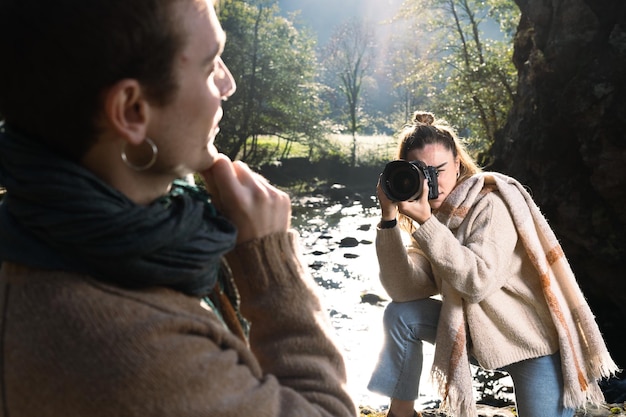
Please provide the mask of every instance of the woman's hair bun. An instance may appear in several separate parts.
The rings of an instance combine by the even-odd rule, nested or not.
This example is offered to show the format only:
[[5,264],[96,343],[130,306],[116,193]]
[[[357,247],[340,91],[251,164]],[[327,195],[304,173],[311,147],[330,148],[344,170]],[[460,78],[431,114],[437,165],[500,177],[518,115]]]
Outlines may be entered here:
[[434,123],[435,119],[434,114],[430,113],[431,112],[419,111],[415,111],[413,116],[413,120],[415,124],[416,123],[427,125],[431,125]]

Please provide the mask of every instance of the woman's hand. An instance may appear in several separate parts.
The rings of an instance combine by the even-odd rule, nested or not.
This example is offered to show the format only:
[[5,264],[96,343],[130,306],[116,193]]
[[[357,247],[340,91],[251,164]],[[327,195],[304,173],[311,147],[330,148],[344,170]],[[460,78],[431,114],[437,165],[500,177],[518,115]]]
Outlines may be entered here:
[[274,187],[264,178],[250,169],[246,164],[239,161],[233,162],[225,155],[220,154],[210,169],[201,173],[214,203],[221,213],[231,220],[238,228],[237,242],[240,243],[278,232],[284,232],[290,227],[291,213],[291,203],[288,194]]
[[376,188],[377,193],[377,197],[379,201],[381,207],[382,215],[381,214],[382,221],[388,221],[396,219],[398,211],[397,203],[394,202],[387,197],[382,188],[381,181],[380,183],[380,176]]
[[398,202],[398,208],[399,212],[409,217],[421,225],[431,217],[432,211],[428,199],[428,189],[429,191],[428,181],[424,178],[424,183],[422,188],[423,192],[418,200]]
[[428,183],[425,178],[423,188],[424,191],[418,200],[412,201],[393,202],[387,197],[382,188],[379,177],[379,181],[377,187],[377,195],[382,211],[382,221],[392,220],[396,218],[398,212],[407,216],[420,224],[423,223],[431,217],[431,208],[428,199]]

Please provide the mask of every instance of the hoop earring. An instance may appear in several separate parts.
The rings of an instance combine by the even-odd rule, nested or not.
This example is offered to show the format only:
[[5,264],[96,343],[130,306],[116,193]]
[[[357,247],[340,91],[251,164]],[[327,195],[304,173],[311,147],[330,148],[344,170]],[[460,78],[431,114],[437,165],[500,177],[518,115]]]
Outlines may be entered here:
[[147,136],[144,141],[150,146],[152,153],[150,160],[144,165],[137,165],[131,162],[127,155],[126,150],[127,142],[124,142],[121,152],[121,157],[124,163],[130,168],[138,172],[146,170],[153,166],[156,161],[158,153],[158,149],[155,143]]

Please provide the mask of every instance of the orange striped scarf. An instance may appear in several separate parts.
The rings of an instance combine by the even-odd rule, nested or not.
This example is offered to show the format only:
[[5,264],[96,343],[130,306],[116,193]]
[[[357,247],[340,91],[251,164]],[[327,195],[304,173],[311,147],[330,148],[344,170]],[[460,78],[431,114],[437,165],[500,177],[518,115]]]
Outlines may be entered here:
[[[443,203],[436,217],[451,230],[457,228],[477,201],[489,192],[498,190],[507,205],[526,252],[539,274],[545,297],[558,333],[564,381],[564,396],[563,405],[567,408],[585,407],[589,403],[600,403],[605,400],[597,382],[601,378],[613,376],[618,370],[607,349],[594,317],[577,283],[572,270],[554,233],[530,195],[518,181],[505,175],[493,172],[476,174],[458,185]],[[443,281],[441,290],[443,305],[437,334],[435,355],[432,371],[433,380],[437,383],[443,400],[442,409],[458,416],[477,416],[476,408],[472,392],[472,384],[467,347],[466,329],[462,297]]]

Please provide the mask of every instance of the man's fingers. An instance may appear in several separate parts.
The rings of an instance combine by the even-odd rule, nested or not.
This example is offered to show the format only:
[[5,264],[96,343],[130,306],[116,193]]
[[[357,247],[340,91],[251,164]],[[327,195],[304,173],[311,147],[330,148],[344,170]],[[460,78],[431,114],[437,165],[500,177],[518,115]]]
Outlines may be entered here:
[[215,196],[219,196],[223,194],[223,191],[232,188],[237,182],[237,176],[233,167],[233,164],[227,156],[220,154],[210,169],[202,173],[208,192]]
[[253,187],[257,187],[259,183],[267,183],[267,181],[261,176],[253,171],[246,163],[240,161],[236,161],[232,164],[233,170],[240,184],[248,188]]
[[287,230],[290,224],[291,205],[289,195],[273,186],[262,176],[254,171],[246,164],[239,161],[232,162],[227,157],[216,160],[212,168],[203,174],[207,183],[207,187],[214,197],[214,202],[218,209],[238,227],[238,243],[273,233]]

